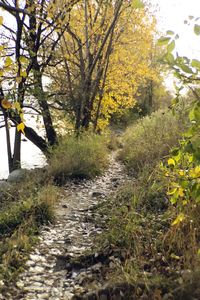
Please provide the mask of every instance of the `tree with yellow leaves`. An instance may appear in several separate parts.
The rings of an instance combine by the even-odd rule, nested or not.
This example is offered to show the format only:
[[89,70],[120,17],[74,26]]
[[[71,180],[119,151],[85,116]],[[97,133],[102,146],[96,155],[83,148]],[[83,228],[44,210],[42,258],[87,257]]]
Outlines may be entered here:
[[148,14],[140,1],[108,1],[81,1],[72,9],[69,25],[63,37],[61,46],[56,56],[64,58],[62,62],[56,69],[48,70],[53,80],[51,87],[55,93],[55,103],[60,107],[68,111],[75,120],[75,127],[78,131],[82,128],[87,128],[92,124],[95,131],[103,128],[108,124],[110,116],[117,111],[134,105],[139,86],[151,79],[156,81],[156,71],[151,67],[152,46],[154,42],[155,23]]

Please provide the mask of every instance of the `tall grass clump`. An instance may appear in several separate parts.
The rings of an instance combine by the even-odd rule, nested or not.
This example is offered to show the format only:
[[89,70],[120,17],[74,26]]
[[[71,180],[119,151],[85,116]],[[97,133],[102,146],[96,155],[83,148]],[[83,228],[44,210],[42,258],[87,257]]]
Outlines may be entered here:
[[95,135],[88,134],[84,134],[77,138],[74,136],[68,136],[64,138],[60,141],[59,145],[53,152],[51,157],[49,161],[48,173],[57,181],[62,182],[67,178],[92,178],[96,176],[101,174],[106,167],[108,163],[108,152],[105,139],[104,137]]
[[170,111],[158,111],[141,119],[136,123],[128,128],[124,134],[123,139],[124,147],[120,154],[120,158],[125,164],[128,170],[132,173],[136,173],[144,167],[144,166],[148,165],[154,166],[156,162],[160,160],[169,153],[170,149],[177,144],[183,130],[184,125],[183,119],[178,118],[174,116]]

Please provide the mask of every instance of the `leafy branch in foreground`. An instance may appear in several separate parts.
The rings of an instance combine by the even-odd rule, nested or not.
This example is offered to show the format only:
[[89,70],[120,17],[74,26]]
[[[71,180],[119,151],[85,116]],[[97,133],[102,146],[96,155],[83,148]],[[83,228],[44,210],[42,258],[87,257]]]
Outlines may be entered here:
[[[157,42],[166,46],[167,50],[164,56],[164,60],[170,67],[174,71],[174,75],[179,79],[180,86],[177,90],[176,98],[173,100],[172,107],[176,106],[180,100],[180,90],[187,86],[192,91],[195,97],[195,100],[188,104],[188,108],[186,112],[188,113],[189,125],[187,130],[183,135],[179,147],[172,150],[172,157],[168,159],[167,166],[161,165],[164,171],[169,180],[169,188],[168,193],[171,203],[176,209],[176,218],[172,223],[172,227],[180,227],[185,228],[189,228],[189,232],[195,236],[196,243],[196,247],[198,247],[198,229],[200,225],[197,216],[197,212],[199,211],[200,195],[200,138],[199,134],[200,128],[200,98],[197,84],[200,79],[200,61],[196,59],[191,59],[174,54],[177,36],[174,32],[168,31],[166,37],[163,37]],[[193,19],[189,18],[192,20],[195,34],[199,36],[200,34],[200,25],[198,25],[199,18]]]

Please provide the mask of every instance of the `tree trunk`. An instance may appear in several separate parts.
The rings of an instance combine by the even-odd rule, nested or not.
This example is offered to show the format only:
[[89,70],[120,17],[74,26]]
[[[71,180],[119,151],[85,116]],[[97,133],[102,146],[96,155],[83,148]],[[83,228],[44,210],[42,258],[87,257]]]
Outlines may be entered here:
[[43,121],[45,129],[48,142],[50,146],[57,144],[57,135],[55,129],[54,130],[51,114],[49,108],[49,106],[47,102],[45,93],[43,88],[42,79],[42,75],[40,71],[38,70],[34,70],[35,90],[36,88],[35,95],[36,96],[42,112]]
[[18,169],[22,168],[21,167],[21,132],[18,131],[16,127],[15,132],[14,150],[12,164],[12,171]]
[[10,135],[8,123],[8,119],[6,113],[3,111],[5,125],[6,135],[7,151],[8,162],[9,174],[12,170],[12,161],[13,163],[12,154],[11,148]]

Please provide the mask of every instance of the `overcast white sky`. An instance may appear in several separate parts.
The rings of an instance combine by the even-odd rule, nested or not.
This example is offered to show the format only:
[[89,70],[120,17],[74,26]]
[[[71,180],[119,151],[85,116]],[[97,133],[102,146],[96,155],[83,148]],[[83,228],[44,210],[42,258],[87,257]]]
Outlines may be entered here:
[[177,49],[180,55],[185,55],[194,58],[200,58],[200,35],[198,38],[193,32],[192,27],[184,24],[184,20],[188,19],[188,16],[200,17],[200,0],[148,0],[156,8],[156,14],[158,22],[159,29],[164,31],[171,30],[179,34],[180,38],[177,43]]
[[[149,2],[153,6],[153,10],[155,10],[158,22],[159,29],[165,32],[168,30],[172,30],[179,34],[180,38],[177,42],[177,49],[181,56],[182,55],[190,56],[193,58],[200,58],[200,37],[195,36],[193,32],[192,27],[184,24],[184,20],[188,18],[189,14],[195,17],[200,17],[200,0],[144,0],[144,2]],[[10,17],[7,21],[11,22]]]

